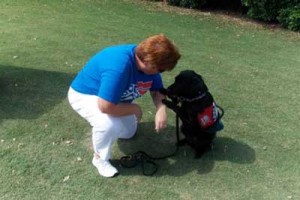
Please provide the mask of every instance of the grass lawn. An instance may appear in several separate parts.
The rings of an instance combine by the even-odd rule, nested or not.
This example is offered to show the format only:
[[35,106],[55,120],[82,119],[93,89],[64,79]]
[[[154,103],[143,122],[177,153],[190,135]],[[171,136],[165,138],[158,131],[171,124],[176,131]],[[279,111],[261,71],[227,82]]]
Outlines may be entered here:
[[[169,7],[146,1],[128,0],[0,0],[0,199],[10,200],[15,199],[29,200],[50,199],[176,199],[188,200],[193,199],[221,200],[250,199],[257,200],[264,199],[277,200],[300,199],[300,129],[299,116],[300,35],[286,30],[266,28],[251,22],[227,17],[219,14],[196,12]],[[225,129],[219,133],[214,146],[214,150],[200,159],[193,159],[193,153],[189,147],[182,147],[174,157],[158,162],[160,169],[153,177],[143,176],[140,168],[127,169],[119,168],[121,175],[116,178],[106,179],[98,176],[96,169],[91,165],[92,153],[90,143],[91,129],[69,106],[66,97],[69,85],[78,71],[91,56],[105,46],[123,43],[137,43],[148,36],[162,32],[175,41],[180,49],[182,57],[179,64],[172,72],[163,74],[165,85],[171,84],[175,76],[183,69],[192,69],[202,74],[215,99],[225,110],[224,123]],[[117,159],[124,155],[140,150],[145,150],[150,154],[160,156],[172,152],[175,146],[175,115],[169,110],[169,127],[159,135],[154,133],[154,110],[148,94],[138,101],[143,107],[144,115],[136,137],[129,141],[118,141],[113,148],[113,159]]]

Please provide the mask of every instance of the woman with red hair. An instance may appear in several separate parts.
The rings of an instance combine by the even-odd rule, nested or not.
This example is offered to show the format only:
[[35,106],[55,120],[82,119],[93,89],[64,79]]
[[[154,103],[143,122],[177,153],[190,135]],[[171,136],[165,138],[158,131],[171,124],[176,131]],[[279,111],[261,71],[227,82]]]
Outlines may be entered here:
[[71,106],[78,114],[89,122],[92,127],[92,138],[94,153],[92,164],[97,168],[100,175],[106,177],[112,177],[117,175],[118,171],[109,161],[111,154],[111,145],[119,138],[129,139],[135,134],[137,127],[137,123],[142,119],[142,111],[140,106],[132,101],[150,91],[156,109],[155,122],[155,128],[157,132],[166,127],[167,121],[166,106],[160,101],[165,98],[159,91],[163,86],[162,79],[160,73],[172,70],[176,65],[180,58],[180,54],[176,46],[163,34],[160,34],[149,37],[137,45],[133,44],[127,44],[108,47],[99,52],[91,58],[77,75],[70,87],[68,94],[68,98]]

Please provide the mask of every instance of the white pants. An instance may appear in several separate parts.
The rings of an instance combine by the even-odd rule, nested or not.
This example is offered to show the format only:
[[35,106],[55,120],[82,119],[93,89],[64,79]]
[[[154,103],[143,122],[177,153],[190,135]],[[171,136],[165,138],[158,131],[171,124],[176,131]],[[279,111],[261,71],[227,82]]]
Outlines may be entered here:
[[72,107],[78,114],[89,122],[92,127],[92,140],[94,152],[98,155],[104,160],[109,160],[111,156],[111,149],[112,145],[118,138],[127,139],[133,137],[136,131],[137,127],[137,120],[135,115],[131,115],[119,117],[114,117],[107,114],[101,112],[98,107],[97,103],[98,97],[94,95],[88,95],[80,93],[69,87],[68,98],[69,102]]

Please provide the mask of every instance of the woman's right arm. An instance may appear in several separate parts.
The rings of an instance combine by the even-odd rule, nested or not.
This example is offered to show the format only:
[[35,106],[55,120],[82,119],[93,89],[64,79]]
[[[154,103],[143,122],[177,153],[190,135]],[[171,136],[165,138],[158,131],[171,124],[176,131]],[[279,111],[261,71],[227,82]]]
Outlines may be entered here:
[[139,105],[132,103],[122,103],[114,104],[99,97],[98,100],[98,107],[101,112],[104,113],[114,116],[119,116],[134,115],[132,114],[136,115],[138,123],[141,120],[142,116],[142,111]]

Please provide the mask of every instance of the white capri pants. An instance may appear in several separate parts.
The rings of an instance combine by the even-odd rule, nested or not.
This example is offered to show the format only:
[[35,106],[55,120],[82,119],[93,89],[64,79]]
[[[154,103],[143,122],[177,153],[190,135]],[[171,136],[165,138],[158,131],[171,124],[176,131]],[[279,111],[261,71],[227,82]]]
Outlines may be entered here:
[[127,139],[133,137],[137,129],[137,120],[135,115],[131,115],[119,117],[114,117],[110,115],[100,112],[97,102],[98,100],[98,96],[92,95],[83,94],[76,91],[70,87],[68,94],[68,99],[71,106],[78,114],[89,122],[92,127],[92,140],[94,152],[101,157],[102,160],[109,160],[111,156],[111,149],[112,145],[118,138]]

